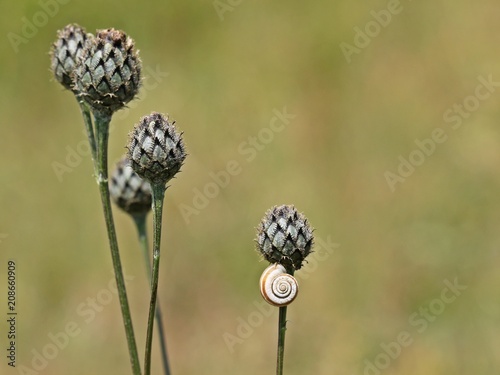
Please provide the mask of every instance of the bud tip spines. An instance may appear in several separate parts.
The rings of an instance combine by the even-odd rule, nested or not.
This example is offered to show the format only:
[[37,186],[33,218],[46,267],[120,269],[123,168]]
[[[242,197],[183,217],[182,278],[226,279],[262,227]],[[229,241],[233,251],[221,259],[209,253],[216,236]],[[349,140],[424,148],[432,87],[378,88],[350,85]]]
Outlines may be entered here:
[[178,173],[187,155],[185,149],[182,137],[182,133],[178,133],[174,125],[175,121],[169,122],[169,118],[158,112],[154,112],[149,115],[142,117],[129,136],[128,151],[127,155],[135,172],[144,179],[148,181],[152,184],[165,184]]
[[275,206],[267,211],[260,223],[257,229],[257,248],[264,258],[271,263],[280,263],[288,270],[296,270],[300,269],[305,258],[310,254],[313,244],[313,230],[304,215],[296,210],[293,205],[282,205],[280,206]]
[[95,111],[110,115],[123,107],[137,95],[141,82],[141,63],[138,53],[135,49],[133,40],[122,31],[111,28],[96,31],[96,37],[86,44],[81,57],[75,68],[73,77],[74,88],[79,94]]

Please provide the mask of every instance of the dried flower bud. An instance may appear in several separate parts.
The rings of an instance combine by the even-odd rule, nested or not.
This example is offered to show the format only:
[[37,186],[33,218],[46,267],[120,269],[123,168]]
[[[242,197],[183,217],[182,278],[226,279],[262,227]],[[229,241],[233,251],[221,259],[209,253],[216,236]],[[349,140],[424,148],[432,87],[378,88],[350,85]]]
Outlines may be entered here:
[[276,206],[267,211],[257,229],[257,241],[258,251],[263,255],[265,259],[271,263],[278,263],[282,265],[289,271],[300,269],[304,260],[311,251],[313,243],[313,231],[304,215],[298,212],[293,205],[284,205],[280,206]]
[[152,194],[150,184],[139,177],[132,169],[126,157],[123,157],[117,164],[111,175],[110,186],[110,194],[116,204],[124,211],[132,215],[137,215],[146,214],[151,210],[152,200]]
[[57,32],[57,41],[52,45],[51,54],[51,69],[57,81],[63,85],[67,90],[73,90],[72,76],[76,63],[78,62],[82,55],[86,41],[93,39],[93,35],[86,33],[85,29],[77,24],[70,24]]
[[134,47],[134,41],[122,31],[111,29],[98,30],[95,37],[91,41],[86,43],[84,51],[75,69],[73,79],[75,87],[81,97],[96,111],[107,114],[111,114],[123,107],[136,96],[139,90],[141,79],[141,61]]
[[152,184],[166,184],[180,169],[186,157],[185,147],[182,138],[182,134],[177,133],[174,125],[175,121],[170,123],[166,117],[160,113],[154,112],[151,115],[143,117],[130,134],[128,146],[128,157],[135,172],[144,179],[148,181]]

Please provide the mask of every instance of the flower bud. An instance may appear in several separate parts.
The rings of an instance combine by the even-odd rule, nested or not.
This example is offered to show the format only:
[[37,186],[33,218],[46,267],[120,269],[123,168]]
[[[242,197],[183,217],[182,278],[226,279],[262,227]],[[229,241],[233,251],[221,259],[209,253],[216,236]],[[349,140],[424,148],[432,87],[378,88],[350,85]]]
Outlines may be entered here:
[[265,259],[271,263],[278,263],[282,265],[289,271],[300,269],[304,260],[311,251],[313,243],[313,231],[304,215],[298,212],[293,205],[284,205],[280,206],[276,206],[267,211],[257,229],[257,243],[258,251],[262,254]]
[[137,95],[141,82],[141,61],[134,47],[134,41],[122,31],[111,29],[97,30],[96,37],[86,43],[82,56],[75,68],[73,79],[75,88],[83,99],[96,111],[109,115],[123,107]]
[[139,177],[130,166],[126,157],[123,157],[117,164],[111,175],[110,184],[110,194],[114,202],[124,211],[132,215],[145,215],[151,210],[152,198],[151,188],[150,184]]
[[72,77],[75,66],[81,57],[83,52],[86,41],[93,39],[93,35],[86,33],[85,29],[77,24],[70,24],[57,32],[57,41],[52,45],[51,54],[51,69],[57,81],[63,85],[67,90],[73,90],[73,86]]
[[135,172],[144,179],[148,181],[152,184],[166,184],[180,169],[186,157],[185,147],[182,138],[182,134],[177,133],[173,122],[169,122],[168,117],[154,111],[151,115],[143,117],[130,134],[127,155]]

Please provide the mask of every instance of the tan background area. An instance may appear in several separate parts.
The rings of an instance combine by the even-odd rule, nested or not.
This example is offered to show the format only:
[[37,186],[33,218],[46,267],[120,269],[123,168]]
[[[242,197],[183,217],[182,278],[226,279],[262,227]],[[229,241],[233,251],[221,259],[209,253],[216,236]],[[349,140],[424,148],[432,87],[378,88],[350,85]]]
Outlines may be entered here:
[[[263,309],[257,281],[266,265],[254,250],[255,228],[266,210],[276,204],[295,204],[316,228],[317,250],[305,270],[297,272],[301,293],[289,309],[285,361],[286,375],[496,374],[500,366],[499,338],[500,154],[500,9],[496,1],[314,1],[132,1],[112,2],[71,0],[64,4],[46,1],[3,2],[0,18],[0,146],[1,154],[0,197],[0,342],[6,350],[6,260],[16,259],[18,284],[17,364],[33,368],[32,360],[44,369],[38,374],[129,374],[130,370],[118,299],[109,289],[113,274],[102,214],[78,107],[72,95],[51,79],[48,51],[58,29],[74,21],[90,30],[111,27],[125,30],[136,42],[144,65],[145,81],[138,99],[113,117],[109,159],[114,162],[123,154],[128,133],[141,116],[157,111],[170,114],[184,134],[189,155],[181,173],[171,183],[166,195],[159,292],[174,374],[273,374],[275,365],[278,310]],[[132,221],[115,209],[118,236],[141,359],[143,355],[148,303],[148,287]],[[161,363],[155,339],[153,372],[160,375]],[[8,365],[2,353],[0,374],[17,374]],[[65,341],[65,329],[74,334]],[[52,359],[41,361],[44,351]],[[53,340],[61,345],[54,353]]]

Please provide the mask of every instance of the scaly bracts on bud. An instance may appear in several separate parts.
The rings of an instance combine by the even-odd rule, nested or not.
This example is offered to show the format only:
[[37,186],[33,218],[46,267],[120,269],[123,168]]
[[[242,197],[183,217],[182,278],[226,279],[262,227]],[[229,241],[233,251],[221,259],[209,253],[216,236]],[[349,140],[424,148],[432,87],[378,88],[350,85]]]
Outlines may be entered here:
[[57,32],[57,41],[52,45],[51,54],[51,69],[57,81],[67,89],[69,90],[73,90],[73,84],[72,77],[75,66],[81,57],[87,40],[92,40],[94,35],[86,33],[85,29],[77,24],[70,24]]
[[123,107],[137,95],[141,82],[141,62],[132,40],[123,31],[112,29],[97,30],[96,37],[86,43],[82,56],[75,68],[73,79],[74,83],[74,88],[85,101],[96,111],[106,115],[110,115]]
[[311,251],[313,243],[313,231],[304,215],[298,212],[293,205],[283,205],[281,206],[276,206],[267,211],[257,229],[257,241],[258,251],[262,254],[265,259],[271,263],[278,263],[284,266],[288,271],[292,271],[300,269],[304,260]]
[[185,147],[182,138],[182,134],[177,132],[174,125],[175,121],[169,122],[168,117],[154,111],[151,115],[143,117],[130,134],[130,139],[127,147],[128,151],[127,155],[135,172],[142,178],[148,181],[152,184],[161,184],[165,185],[180,169],[186,157]]
[[111,175],[110,184],[110,193],[113,200],[120,208],[131,215],[145,215],[151,210],[152,200],[152,196],[151,187],[149,183],[145,181],[135,173],[129,164],[127,157],[123,157],[117,164]]

